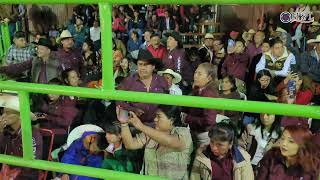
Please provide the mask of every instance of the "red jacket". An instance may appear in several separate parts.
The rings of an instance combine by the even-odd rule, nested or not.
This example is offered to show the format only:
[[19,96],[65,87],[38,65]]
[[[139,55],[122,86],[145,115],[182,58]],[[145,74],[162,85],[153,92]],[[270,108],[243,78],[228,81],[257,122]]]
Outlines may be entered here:
[[154,56],[152,57],[158,58],[162,60],[164,56],[167,52],[167,50],[164,46],[160,45],[156,50],[152,45],[149,45],[147,48],[147,50]]

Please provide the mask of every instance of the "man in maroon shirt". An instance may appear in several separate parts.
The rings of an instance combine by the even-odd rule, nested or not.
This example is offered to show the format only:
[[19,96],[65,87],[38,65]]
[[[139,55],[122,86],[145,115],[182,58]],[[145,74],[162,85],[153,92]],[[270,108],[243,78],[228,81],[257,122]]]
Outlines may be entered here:
[[[158,75],[155,73],[156,69],[161,69],[161,61],[153,57],[149,51],[140,49],[139,52],[137,62],[136,61],[137,67],[137,73],[133,75],[128,77],[121,82],[118,87],[118,90],[137,91],[143,92],[160,93],[169,93],[169,88],[167,83],[163,77]],[[141,118],[142,122],[152,124],[154,121],[155,115],[158,105],[154,104],[137,103],[127,102],[118,102],[117,105],[126,110],[134,112]]]
[[164,56],[167,52],[166,48],[160,43],[160,35],[156,33],[155,33],[151,35],[151,44],[147,46],[147,50],[156,58],[160,58],[158,59],[162,60]]
[[65,70],[71,68],[75,70],[79,73],[81,77],[83,77],[85,73],[84,64],[84,59],[82,58],[81,51],[80,49],[74,48],[74,41],[73,37],[69,31],[68,30],[64,30],[61,34],[59,38],[57,40],[58,43],[61,43],[61,48],[59,48],[55,55],[60,61],[62,68],[62,70]]

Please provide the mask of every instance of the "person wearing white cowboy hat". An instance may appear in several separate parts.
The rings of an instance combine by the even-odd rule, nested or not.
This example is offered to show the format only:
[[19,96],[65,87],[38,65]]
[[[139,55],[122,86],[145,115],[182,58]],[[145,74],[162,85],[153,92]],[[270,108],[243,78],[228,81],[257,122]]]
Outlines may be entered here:
[[81,77],[83,77],[85,72],[84,65],[84,60],[81,54],[81,53],[80,49],[76,48],[74,48],[74,40],[72,34],[68,31],[70,30],[63,30],[60,36],[57,40],[58,44],[61,44],[61,46],[56,53],[56,56],[60,61],[61,66],[63,71],[70,68],[75,70],[76,71],[81,74]]
[[317,85],[320,86],[320,43],[320,33],[315,39],[311,39],[307,41],[307,44],[309,44],[314,47],[313,48],[311,51],[307,51],[302,54],[300,60],[300,71],[305,74],[308,74]]
[[171,69],[167,69],[164,71],[159,71],[158,74],[163,76],[168,83],[168,84],[170,88],[169,87],[170,94],[175,95],[182,95],[182,91],[177,84],[182,80],[181,75],[175,72]]
[[[3,109],[0,118],[0,154],[6,154],[16,156],[22,156],[22,139],[21,122],[20,115],[19,100],[18,96],[11,94],[6,93],[2,93],[0,96],[0,105]],[[35,159],[42,159],[42,137],[38,128],[34,127],[32,129],[32,144],[34,155],[33,155]],[[20,173],[16,179],[38,179],[38,173],[36,169],[32,171],[22,168]],[[31,112],[32,117],[35,115]]]
[[[76,131],[72,131],[73,134],[71,138],[74,138],[72,143],[70,144],[68,148],[65,152],[60,162],[67,164],[80,165],[88,167],[101,167],[104,158],[102,154],[104,150],[108,147],[108,143],[106,139],[106,135],[104,131],[92,125],[90,128],[87,124],[79,127],[82,129],[77,129]],[[69,174],[63,174],[61,178],[62,179],[92,180],[97,180],[97,178],[93,178]],[[83,163],[84,158],[86,163]],[[80,135],[80,137],[74,137]]]
[[242,37],[245,42],[245,46],[249,45],[247,44],[251,42],[252,42],[253,38],[253,37],[256,32],[254,29],[251,29],[248,31],[243,32]]
[[318,21],[314,21],[309,27],[308,29],[308,33],[307,35],[308,39],[315,39],[318,34],[320,34],[320,23]]
[[204,42],[202,46],[199,50],[199,55],[201,59],[201,61],[205,62],[209,62],[211,63],[213,59],[214,55],[213,57],[213,48],[214,36],[210,33],[206,33],[205,37],[204,38]]

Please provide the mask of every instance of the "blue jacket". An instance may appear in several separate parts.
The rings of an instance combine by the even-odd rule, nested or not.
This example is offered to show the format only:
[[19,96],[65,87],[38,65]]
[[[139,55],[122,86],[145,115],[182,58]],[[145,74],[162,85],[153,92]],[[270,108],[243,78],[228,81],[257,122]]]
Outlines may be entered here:
[[[86,166],[100,168],[101,166],[103,161],[103,157],[99,155],[94,154],[90,154],[88,150],[84,147],[83,140],[86,136],[91,135],[97,133],[95,132],[86,132],[84,133],[83,133],[82,137],[74,141],[66,151],[63,156],[62,161],[62,163]],[[71,180],[77,179],[78,180],[99,180],[96,178],[87,177],[81,176],[73,175],[69,175]]]
[[128,52],[133,52],[131,51],[139,50],[140,47],[142,43],[143,42],[139,39],[136,41],[134,41],[130,38],[128,41],[127,46]]

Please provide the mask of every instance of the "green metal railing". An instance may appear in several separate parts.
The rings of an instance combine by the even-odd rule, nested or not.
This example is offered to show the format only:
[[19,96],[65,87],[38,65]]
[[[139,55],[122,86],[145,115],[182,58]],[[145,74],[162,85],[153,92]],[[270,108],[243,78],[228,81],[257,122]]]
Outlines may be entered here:
[[0,33],[1,31],[0,36],[0,66],[3,63],[2,60],[11,44],[10,41],[10,37],[9,28],[7,23],[0,23]]
[[[230,99],[210,98],[186,96],[175,96],[164,94],[160,94],[136,92],[132,92],[115,90],[113,76],[112,53],[112,43],[111,39],[112,35],[112,25],[111,18],[112,4],[143,4],[147,1],[137,0],[134,1],[122,0],[26,0],[0,0],[0,4],[9,3],[22,4],[20,3],[57,4],[61,3],[76,4],[86,4],[99,3],[101,22],[101,29],[102,55],[103,61],[102,65],[103,85],[102,89],[94,89],[40,84],[0,81],[0,89],[11,90],[19,92],[22,125],[23,158],[4,155],[0,154],[0,162],[20,166],[79,175],[111,180],[130,179],[149,180],[162,179],[158,177],[142,176],[134,174],[113,171],[101,169],[72,165],[33,159],[33,155],[31,138],[32,136],[30,115],[29,93],[56,94],[91,98],[140,102],[162,104],[219,109],[260,113],[258,112],[293,116],[308,117],[320,119],[320,108],[315,106],[307,106],[283,104],[259,102],[234,100]],[[279,0],[271,0],[267,1],[261,0],[200,0],[196,1],[192,0],[182,0],[178,4],[236,4],[246,4],[279,3]],[[167,0],[148,0],[147,2],[151,4],[173,4],[177,1]],[[286,3],[306,3],[306,0],[287,0]],[[317,0],[308,0],[308,3],[315,3],[320,2]]]

